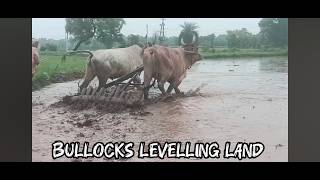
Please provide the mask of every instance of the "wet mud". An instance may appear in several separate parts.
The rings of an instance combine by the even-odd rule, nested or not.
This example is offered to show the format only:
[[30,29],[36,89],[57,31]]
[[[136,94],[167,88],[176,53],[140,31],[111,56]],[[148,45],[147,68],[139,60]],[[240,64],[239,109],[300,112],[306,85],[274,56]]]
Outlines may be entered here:
[[[193,143],[200,142],[218,142],[221,147],[227,141],[234,144],[238,142],[262,142],[265,146],[265,150],[261,156],[256,159],[246,159],[241,161],[288,161],[288,60],[284,58],[254,58],[246,60],[247,59],[204,60],[194,65],[188,72],[187,77],[180,86],[186,96],[170,96],[161,101],[157,101],[134,108],[120,105],[81,103],[68,104],[66,98],[74,95],[78,90],[78,80],[74,81],[54,84],[32,93],[32,161],[120,161],[239,161],[235,159],[167,159],[138,159],[136,155],[130,159],[113,159],[99,158],[77,159],[60,158],[53,160],[52,155],[52,143],[58,140],[66,142],[88,142],[92,145],[97,142],[135,142],[134,151],[138,151],[139,142],[161,142],[159,143],[178,141],[184,143],[188,141]],[[151,89],[150,95],[155,98],[160,96],[159,90]],[[94,81],[91,85],[96,86],[98,81]]]

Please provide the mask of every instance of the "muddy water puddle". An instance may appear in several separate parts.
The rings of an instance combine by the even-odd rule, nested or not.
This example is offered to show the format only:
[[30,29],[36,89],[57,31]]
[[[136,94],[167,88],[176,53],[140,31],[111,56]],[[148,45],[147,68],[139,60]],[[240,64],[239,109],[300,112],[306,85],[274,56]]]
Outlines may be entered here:
[[[72,161],[65,158],[53,160],[51,154],[51,144],[58,139],[65,142],[104,142],[133,142],[137,145],[133,149],[137,152],[139,142],[163,142],[168,141],[193,142],[218,142],[221,147],[227,141],[233,143],[240,142],[262,142],[265,146],[265,150],[259,158],[247,161],[288,161],[288,58],[251,58],[249,59],[232,59],[204,60],[196,64],[188,71],[187,77],[182,83],[180,88],[184,93],[204,85],[197,96],[181,98],[149,105],[140,109],[133,110],[129,109],[116,113],[100,111],[92,108],[79,111],[73,110],[67,107],[54,107],[50,105],[62,100],[64,96],[73,94],[77,92],[79,80],[75,81],[54,84],[32,93],[32,130],[33,136],[32,143],[33,161]],[[139,159],[135,157],[125,161],[239,161],[235,159],[161,159]],[[86,159],[81,161],[122,161],[102,159]],[[152,91],[159,94],[158,90]],[[93,81],[93,85],[98,83]]]

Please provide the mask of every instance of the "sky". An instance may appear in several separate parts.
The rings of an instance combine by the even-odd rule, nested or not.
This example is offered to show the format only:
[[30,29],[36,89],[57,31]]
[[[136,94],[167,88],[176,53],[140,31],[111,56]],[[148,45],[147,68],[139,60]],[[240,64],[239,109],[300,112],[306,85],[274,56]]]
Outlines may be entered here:
[[[165,18],[165,36],[169,37],[172,36],[178,36],[182,28],[179,26],[186,22],[195,22],[199,26],[198,30],[199,36],[205,36],[213,33],[216,35],[225,34],[227,30],[232,30],[244,28],[247,28],[248,31],[254,34],[258,33],[260,29],[259,30],[258,22],[263,18]],[[65,39],[65,18],[32,18],[32,35],[34,38]],[[121,31],[125,35],[134,34],[138,34],[144,36],[146,35],[146,26],[148,23],[149,32],[149,36],[160,30],[161,18],[123,18],[126,22]]]

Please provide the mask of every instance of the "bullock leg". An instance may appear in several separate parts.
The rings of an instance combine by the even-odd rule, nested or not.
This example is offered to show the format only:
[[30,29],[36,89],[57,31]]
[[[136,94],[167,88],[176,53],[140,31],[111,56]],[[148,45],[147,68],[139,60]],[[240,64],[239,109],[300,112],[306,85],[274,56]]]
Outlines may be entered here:
[[179,89],[178,87],[174,87],[174,89],[177,95],[178,94],[179,96],[179,94],[183,94],[182,93]]
[[168,88],[166,93],[169,94],[170,94],[174,87],[174,84],[172,83],[171,82]]
[[104,88],[104,86],[106,83],[108,79],[106,76],[98,76],[99,84],[97,91],[98,90],[99,91],[103,86]]
[[183,93],[179,90],[178,86],[182,83],[181,82],[180,80],[179,82],[175,84],[174,89],[177,95],[183,95]]
[[162,81],[161,80],[158,84],[158,86],[160,90],[163,95],[166,95],[166,92],[164,88],[164,82]]
[[82,89],[88,87],[89,83],[93,80],[96,75],[95,74],[90,66],[87,66],[86,71],[86,72],[83,83],[80,85],[80,91],[81,93]]
[[148,94],[149,88],[144,88],[144,99],[147,100],[148,100]]
[[[144,76],[144,84],[143,82],[144,86],[144,99],[147,100],[148,98],[148,92],[150,88],[150,83],[152,79],[152,77],[148,75],[147,74],[149,73],[145,73]],[[151,74],[150,72],[149,74]]]

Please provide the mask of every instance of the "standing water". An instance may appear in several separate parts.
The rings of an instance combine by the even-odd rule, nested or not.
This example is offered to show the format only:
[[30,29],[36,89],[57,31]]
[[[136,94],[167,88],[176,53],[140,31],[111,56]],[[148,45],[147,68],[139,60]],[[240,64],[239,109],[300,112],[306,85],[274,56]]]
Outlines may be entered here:
[[[145,115],[137,115],[127,112],[116,114],[108,113],[100,114],[91,109],[79,112],[71,112],[62,108],[51,108],[49,105],[61,99],[62,97],[76,92],[78,81],[54,84],[39,91],[33,92],[33,161],[53,161],[51,154],[51,143],[57,140],[82,142],[86,141],[94,143],[99,141],[103,142],[130,141],[134,142],[137,150],[139,142],[168,142],[179,141],[183,143],[188,141],[192,143],[201,142],[218,142],[222,151],[226,141],[231,142],[231,149],[238,142],[260,142],[264,144],[266,150],[256,159],[247,159],[243,161],[288,161],[288,57],[269,58],[220,59],[215,60],[211,59],[203,60],[193,65],[179,88],[184,92],[205,85],[200,91],[200,96],[181,98],[168,102],[162,102],[145,107]],[[138,159],[134,156],[130,161],[234,161],[238,159],[163,159]],[[90,126],[79,126],[75,121],[86,121],[92,117]],[[88,161],[106,161],[106,159],[93,159]],[[63,158],[60,161],[71,161]]]

